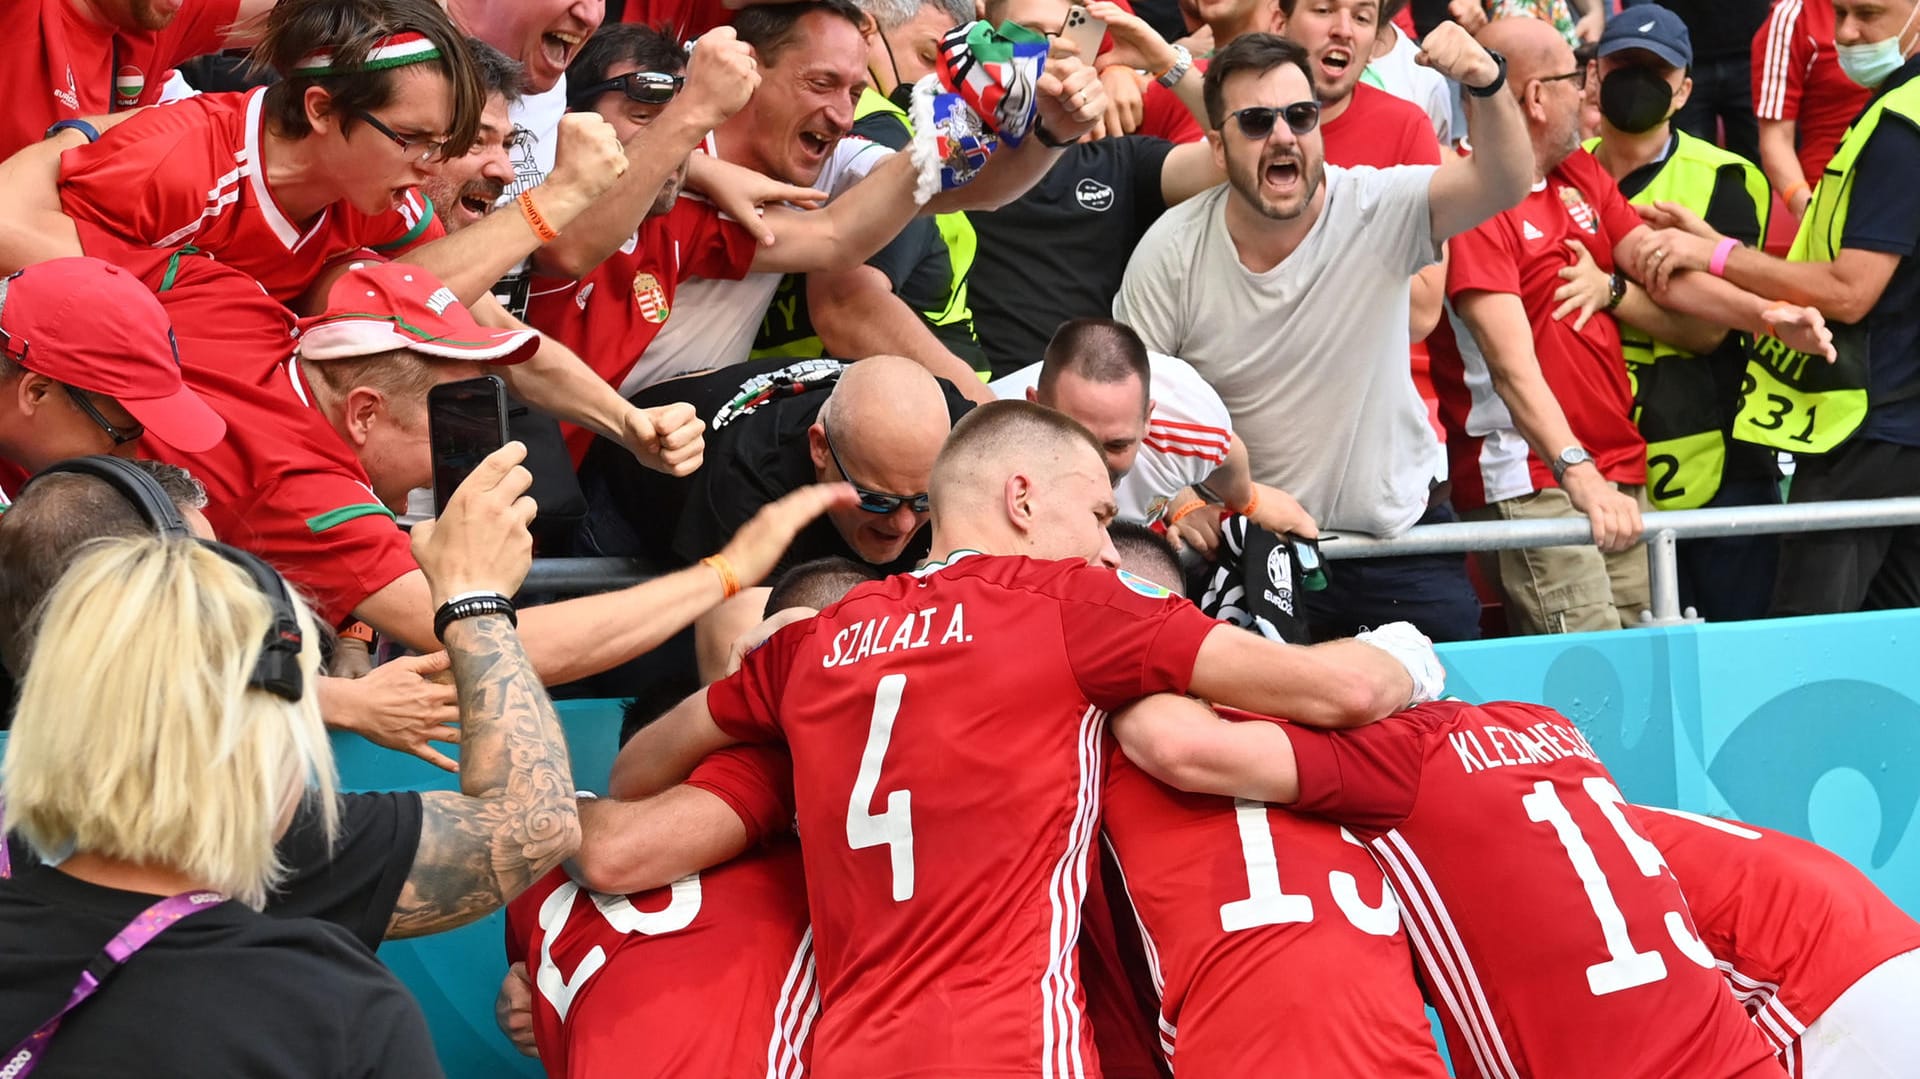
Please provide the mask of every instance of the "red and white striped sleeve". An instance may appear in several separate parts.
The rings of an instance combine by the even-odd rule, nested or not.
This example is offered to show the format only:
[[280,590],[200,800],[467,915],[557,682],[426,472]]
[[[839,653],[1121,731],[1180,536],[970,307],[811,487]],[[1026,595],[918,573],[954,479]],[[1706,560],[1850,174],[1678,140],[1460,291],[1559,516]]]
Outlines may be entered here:
[[1225,462],[1233,434],[1231,415],[1221,398],[1198,371],[1184,361],[1157,353],[1150,356],[1153,406],[1145,441],[1145,448],[1184,464],[1194,480],[1203,480]]
[[1802,93],[1812,58],[1813,45],[1803,26],[1805,0],[1777,0],[1766,22],[1756,34],[1752,47],[1752,73],[1755,116],[1764,120],[1793,120],[1798,118]]

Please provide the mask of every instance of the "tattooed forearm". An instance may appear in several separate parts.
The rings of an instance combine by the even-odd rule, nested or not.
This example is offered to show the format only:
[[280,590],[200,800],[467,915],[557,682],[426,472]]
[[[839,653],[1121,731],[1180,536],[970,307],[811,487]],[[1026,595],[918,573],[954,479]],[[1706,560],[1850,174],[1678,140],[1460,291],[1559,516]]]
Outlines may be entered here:
[[581,837],[566,742],[556,712],[505,616],[489,615],[453,622],[445,638],[456,681],[463,728],[460,757],[462,794],[426,793],[420,846],[388,931],[388,937],[414,936],[451,929],[488,914],[576,851]]

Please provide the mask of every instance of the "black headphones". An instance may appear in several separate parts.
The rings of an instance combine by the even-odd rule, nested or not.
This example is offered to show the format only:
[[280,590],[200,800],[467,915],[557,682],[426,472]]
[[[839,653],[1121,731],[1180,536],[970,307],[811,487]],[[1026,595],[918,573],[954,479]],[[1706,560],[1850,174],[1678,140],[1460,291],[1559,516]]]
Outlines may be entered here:
[[[289,701],[299,701],[303,692],[303,675],[298,663],[303,641],[294,603],[285,581],[273,567],[254,554],[215,541],[195,540],[245,572],[257,590],[267,598],[272,610],[272,620],[248,684]],[[58,473],[80,474],[102,480],[126,499],[161,537],[180,539],[194,538],[185,520],[159,483],[140,468],[121,458],[99,455],[68,459],[49,466],[29,480],[23,491],[43,476]]]

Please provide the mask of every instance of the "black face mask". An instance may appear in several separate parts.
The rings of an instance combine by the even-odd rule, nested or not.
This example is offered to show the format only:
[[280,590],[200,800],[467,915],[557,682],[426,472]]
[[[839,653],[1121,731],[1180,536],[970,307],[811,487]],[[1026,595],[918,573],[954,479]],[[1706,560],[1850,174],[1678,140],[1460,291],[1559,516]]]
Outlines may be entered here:
[[1622,132],[1637,134],[1651,130],[1666,120],[1671,113],[1674,91],[1663,75],[1653,69],[1642,67],[1629,67],[1614,71],[1603,80],[1600,89],[1600,109],[1607,122]]

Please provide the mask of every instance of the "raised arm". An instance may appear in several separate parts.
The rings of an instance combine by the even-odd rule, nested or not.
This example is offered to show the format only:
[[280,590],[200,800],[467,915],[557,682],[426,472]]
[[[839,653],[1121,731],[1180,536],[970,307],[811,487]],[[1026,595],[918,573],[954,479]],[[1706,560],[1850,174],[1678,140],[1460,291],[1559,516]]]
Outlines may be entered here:
[[12,273],[31,263],[83,254],[75,224],[62,210],[59,195],[60,155],[64,150],[86,144],[85,136],[68,128],[43,141],[26,146],[0,164],[0,274]]
[[1201,700],[1162,693],[1142,700],[1111,717],[1110,730],[1130,761],[1160,782],[1179,790],[1281,804],[1298,800],[1299,782],[1292,748],[1284,727],[1278,723],[1225,721]]
[[[450,622],[444,637],[457,688],[463,730],[460,791],[424,794],[421,842],[388,928],[389,937],[415,936],[458,927],[496,909],[579,849],[580,828],[565,737],[553,705],[520,644],[513,624],[505,614],[488,614]],[[531,560],[529,473],[519,465],[526,451],[516,442],[488,457],[456,492],[442,516],[415,528],[414,553],[430,576],[434,605],[463,592],[516,592]]]
[[1022,196],[1050,170],[1062,151],[1046,146],[1039,135],[1043,130],[1061,145],[1072,141],[1089,131],[1104,114],[1107,96],[1094,68],[1067,54],[1071,45],[1055,51],[1038,83],[1039,102],[1035,128],[1017,149],[997,151],[966,186],[935,195],[924,207],[924,212],[939,213],[961,210],[989,211],[1000,208]]
[[[1533,181],[1534,158],[1530,138],[1518,100],[1508,87],[1487,97],[1466,93],[1469,133],[1474,149],[1472,156],[1447,161],[1434,173],[1429,190],[1432,235],[1436,243],[1471,229],[1524,200]],[[1492,56],[1456,23],[1443,22],[1424,40],[1418,62],[1471,89],[1492,86],[1502,73]]]

